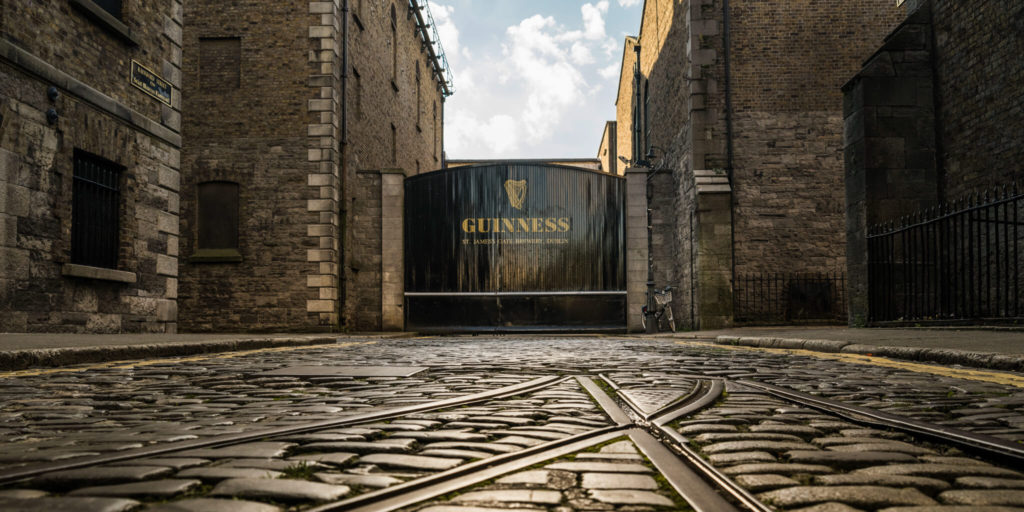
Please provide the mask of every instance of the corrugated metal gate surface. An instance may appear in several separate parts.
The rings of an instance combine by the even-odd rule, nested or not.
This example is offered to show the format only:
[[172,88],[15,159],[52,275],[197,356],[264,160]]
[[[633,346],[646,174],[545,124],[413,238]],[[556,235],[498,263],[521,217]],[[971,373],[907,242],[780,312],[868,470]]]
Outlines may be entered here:
[[408,178],[405,183],[405,279],[407,328],[418,330],[499,330],[579,328],[622,329],[625,323],[624,179],[587,170],[562,166],[510,162],[441,170]]

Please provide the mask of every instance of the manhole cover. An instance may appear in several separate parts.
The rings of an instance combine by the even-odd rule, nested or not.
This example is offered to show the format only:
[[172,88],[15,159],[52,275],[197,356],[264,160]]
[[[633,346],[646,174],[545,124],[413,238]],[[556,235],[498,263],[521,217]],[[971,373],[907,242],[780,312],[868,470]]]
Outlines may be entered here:
[[407,377],[426,370],[426,367],[401,366],[292,366],[258,373],[257,375],[270,376],[315,377],[343,376],[360,377]]

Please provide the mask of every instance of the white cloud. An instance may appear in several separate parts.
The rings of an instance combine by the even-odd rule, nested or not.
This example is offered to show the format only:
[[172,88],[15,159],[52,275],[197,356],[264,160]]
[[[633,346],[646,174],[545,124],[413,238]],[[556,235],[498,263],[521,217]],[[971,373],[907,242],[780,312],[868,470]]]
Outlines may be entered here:
[[464,109],[450,113],[446,126],[446,150],[455,158],[475,158],[488,154],[510,155],[520,148],[518,128],[516,120],[510,116],[502,114],[495,115],[485,120],[480,119],[472,112]]
[[435,22],[442,47],[448,57],[463,55],[469,59],[469,54],[468,49],[460,52],[459,32],[452,18],[455,8],[451,6],[429,2],[428,6]]
[[570,53],[572,62],[578,65],[586,65],[594,62],[593,56],[589,48],[580,42],[576,42],[571,46]]
[[613,63],[605,67],[598,70],[598,74],[603,78],[607,79],[611,79],[615,78],[619,75],[621,64],[619,63]]
[[493,47],[473,43],[472,65],[467,46],[461,46],[452,7],[430,3],[445,50],[452,61],[456,94],[446,101],[445,144],[449,158],[500,158],[556,156],[521,153],[536,151],[538,147],[561,147],[568,138],[583,139],[589,135],[579,125],[580,112],[591,112],[606,90],[618,88],[609,82],[618,76],[620,64],[615,50],[620,45],[607,34],[606,17],[609,10],[609,0],[591,0],[580,8],[580,16],[574,20],[558,20],[552,16],[534,15],[508,27]]
[[595,5],[588,3],[583,5],[581,9],[584,25],[584,38],[591,40],[598,40],[606,38],[604,15],[608,10],[609,5],[607,0],[602,0]]
[[623,7],[631,7],[637,5],[641,3],[641,0],[618,0],[619,5]]

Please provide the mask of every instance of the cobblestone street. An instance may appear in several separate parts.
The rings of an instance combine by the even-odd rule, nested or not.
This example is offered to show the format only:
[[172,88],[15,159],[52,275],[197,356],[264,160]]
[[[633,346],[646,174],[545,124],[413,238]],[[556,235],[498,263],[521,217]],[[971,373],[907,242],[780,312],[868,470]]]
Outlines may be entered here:
[[400,510],[435,512],[488,512],[500,510],[805,510],[812,511],[1024,510],[1024,375],[998,372],[733,347],[669,339],[615,337],[468,336],[400,339],[346,338],[340,343],[0,373],[0,510],[159,511]]

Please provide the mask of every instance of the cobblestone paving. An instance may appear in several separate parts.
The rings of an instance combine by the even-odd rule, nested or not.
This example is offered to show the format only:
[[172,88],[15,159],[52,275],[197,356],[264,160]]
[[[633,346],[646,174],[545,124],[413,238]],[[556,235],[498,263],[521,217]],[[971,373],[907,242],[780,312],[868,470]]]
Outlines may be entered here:
[[[464,337],[383,340],[343,347],[325,346],[64,369],[60,372],[19,372],[0,378],[0,464],[4,470],[117,453],[164,444],[383,412],[513,386],[547,376],[604,375],[618,388],[623,401],[647,416],[695,391],[699,378],[758,381],[853,404],[1019,442],[1024,441],[1024,390],[989,383],[824,359],[683,345],[667,340],[596,337]],[[613,424],[576,380],[566,378],[537,391],[332,428],[170,453],[48,473],[0,488],[0,510],[187,510],[302,510],[320,503],[351,499],[481,461],[545,447]],[[872,429],[732,384],[721,402],[671,424],[700,455],[762,501],[780,510],[1024,510],[1024,475],[1018,470],[892,431]],[[683,503],[630,441],[620,441],[562,456],[404,509],[433,512],[485,512],[495,510],[680,510]],[[410,376],[267,375],[268,370],[319,365],[369,367],[424,367]]]

